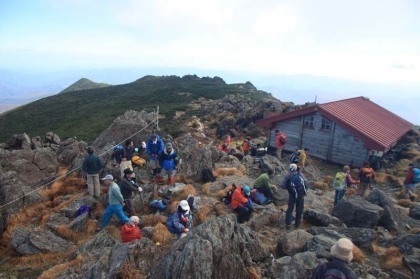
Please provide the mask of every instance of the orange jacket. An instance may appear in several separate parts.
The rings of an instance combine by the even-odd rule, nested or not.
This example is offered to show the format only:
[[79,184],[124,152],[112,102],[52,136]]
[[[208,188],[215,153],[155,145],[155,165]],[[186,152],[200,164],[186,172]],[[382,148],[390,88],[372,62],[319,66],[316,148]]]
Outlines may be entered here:
[[251,149],[248,141],[244,141],[242,144],[242,150],[243,152],[248,151]]
[[121,235],[122,243],[125,243],[133,241],[137,239],[141,239],[142,237],[141,231],[140,231],[139,227],[131,225],[127,223],[121,227]]
[[235,190],[232,195],[231,204],[232,209],[236,209],[235,208],[248,202],[248,198],[242,193],[242,187],[240,186],[238,186]]

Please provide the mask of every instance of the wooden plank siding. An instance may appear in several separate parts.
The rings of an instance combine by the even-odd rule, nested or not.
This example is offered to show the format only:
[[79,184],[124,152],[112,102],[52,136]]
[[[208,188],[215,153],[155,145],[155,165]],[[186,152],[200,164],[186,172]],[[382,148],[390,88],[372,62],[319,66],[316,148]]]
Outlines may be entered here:
[[305,115],[277,122],[271,130],[269,141],[270,146],[275,147],[275,130],[278,129],[287,135],[288,141],[284,148],[286,151],[293,151],[297,149],[309,148],[309,155],[332,162],[342,164],[348,164],[354,166],[361,166],[362,162],[366,160],[369,151],[364,146],[364,142],[356,138],[348,131],[336,123],[332,122],[330,131],[321,130],[322,120],[323,116],[318,113],[314,113],[314,128],[303,127],[304,119]]

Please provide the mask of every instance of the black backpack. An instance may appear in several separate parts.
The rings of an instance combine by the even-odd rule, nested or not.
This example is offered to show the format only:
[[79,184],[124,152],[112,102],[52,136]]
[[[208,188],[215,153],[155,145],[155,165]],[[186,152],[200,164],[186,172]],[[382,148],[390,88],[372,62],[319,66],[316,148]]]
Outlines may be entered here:
[[210,182],[214,182],[216,179],[213,175],[212,171],[209,169],[203,169],[202,172],[202,181],[205,183]]
[[324,279],[346,279],[351,278],[347,275],[349,274],[349,270],[346,268],[339,269],[331,262],[329,262],[325,264],[327,268],[327,270],[322,277]]
[[290,177],[290,186],[291,188],[296,190],[296,192],[300,195],[305,195],[306,193],[306,189],[305,182],[303,178],[300,174],[299,172],[295,171]]
[[227,192],[226,196],[221,198],[221,201],[225,203],[226,204],[230,204],[232,199],[233,193],[236,189],[237,186],[233,183],[232,185],[232,189]]
[[289,162],[292,163],[293,163],[297,164],[299,161],[300,156],[300,152],[293,152],[290,156],[289,158]]

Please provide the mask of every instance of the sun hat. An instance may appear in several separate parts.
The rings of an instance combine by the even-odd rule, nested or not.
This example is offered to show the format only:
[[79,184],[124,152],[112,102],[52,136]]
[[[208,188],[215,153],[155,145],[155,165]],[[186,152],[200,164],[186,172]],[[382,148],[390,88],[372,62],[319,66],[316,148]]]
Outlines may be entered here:
[[179,206],[183,209],[181,210],[187,211],[191,210],[190,209],[188,202],[185,200],[181,200]]
[[351,240],[350,240],[346,238],[341,238],[332,246],[331,251],[332,256],[341,259],[350,263],[353,259],[353,255],[352,251],[354,246]]
[[139,217],[135,216],[131,216],[129,220],[130,224],[133,225],[137,225],[139,222]]
[[250,196],[251,191],[249,186],[245,185],[243,188],[244,193],[248,196]]
[[102,180],[112,180],[113,182],[114,179],[112,175],[111,174],[107,174],[106,176],[101,179]]
[[296,171],[297,169],[297,165],[292,163],[292,164],[289,165],[289,170],[292,171]]

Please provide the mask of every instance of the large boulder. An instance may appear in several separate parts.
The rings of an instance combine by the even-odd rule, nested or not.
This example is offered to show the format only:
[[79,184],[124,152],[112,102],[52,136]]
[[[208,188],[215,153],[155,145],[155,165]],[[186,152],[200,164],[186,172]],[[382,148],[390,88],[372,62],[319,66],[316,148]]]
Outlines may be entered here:
[[25,133],[21,134],[15,134],[9,139],[8,144],[9,148],[12,149],[17,149],[30,150],[31,148],[31,141],[29,136]]
[[313,237],[314,236],[310,234],[303,230],[295,230],[293,231],[288,233],[282,238],[280,243],[281,251],[284,255],[288,255],[291,256],[304,251],[306,250],[308,241],[310,241]]
[[310,209],[304,211],[303,218],[308,221],[313,225],[316,226],[322,226],[326,227],[330,225],[338,226],[342,226],[342,221],[341,221],[337,218],[330,215],[316,210]]
[[420,220],[420,207],[419,205],[415,205],[410,207],[409,216],[414,219],[419,220]]
[[293,279],[310,278],[313,270],[318,264],[317,258],[315,253],[307,251],[308,252],[298,253],[292,257],[288,256],[273,260],[273,265],[271,269],[271,273],[269,278],[282,278]]
[[376,238],[376,234],[374,230],[370,229],[362,228],[354,228],[336,227],[332,228],[324,227],[312,227],[307,230],[313,235],[324,235],[332,239],[337,240],[344,237],[351,239],[356,246],[365,248],[369,248],[373,242]]
[[358,196],[353,196],[346,199],[344,199],[333,208],[332,215],[343,221],[346,225],[350,227],[371,228],[375,228],[382,217],[384,213],[384,209],[377,205],[371,203],[367,201],[363,198]]
[[237,224],[235,215],[229,213],[229,215],[217,218],[207,222],[194,228],[188,236],[174,243],[169,253],[159,262],[154,265],[151,270],[151,279],[176,278],[233,278],[233,273],[236,278],[247,278],[249,277],[247,268],[254,262],[258,263],[269,257],[269,253],[267,248],[263,246],[260,240],[250,228]]
[[45,142],[51,144],[55,145],[59,145],[61,141],[60,137],[54,133],[52,132],[47,132],[45,136]]

